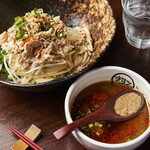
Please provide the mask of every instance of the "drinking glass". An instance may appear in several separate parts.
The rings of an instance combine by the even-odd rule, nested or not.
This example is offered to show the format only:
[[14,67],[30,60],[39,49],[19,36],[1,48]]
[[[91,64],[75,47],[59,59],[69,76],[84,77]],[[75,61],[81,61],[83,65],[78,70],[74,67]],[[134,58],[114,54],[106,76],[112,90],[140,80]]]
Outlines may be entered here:
[[129,43],[133,46],[140,49],[150,48],[150,0],[121,0],[122,5],[123,9],[123,22],[125,30],[125,35],[128,42]]

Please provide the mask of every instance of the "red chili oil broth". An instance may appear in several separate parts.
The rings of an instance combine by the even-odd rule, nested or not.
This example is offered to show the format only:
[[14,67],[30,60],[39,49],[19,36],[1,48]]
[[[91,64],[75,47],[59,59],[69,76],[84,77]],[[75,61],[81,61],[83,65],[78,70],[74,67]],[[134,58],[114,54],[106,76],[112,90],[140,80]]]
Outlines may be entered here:
[[[134,139],[139,136],[148,128],[149,120],[148,107],[147,109],[147,105],[140,114],[133,118],[129,120],[121,122],[115,123],[110,122],[106,121],[98,121],[90,123],[87,124],[80,127],[79,128],[82,132],[91,138],[101,142],[108,143],[122,143],[127,142]],[[109,81],[104,81],[91,85],[80,92],[76,97],[74,101],[72,106],[71,113],[73,120],[76,120],[81,118],[87,115],[96,110],[106,102],[113,96],[121,92],[132,88],[124,84],[116,82],[113,83]]]

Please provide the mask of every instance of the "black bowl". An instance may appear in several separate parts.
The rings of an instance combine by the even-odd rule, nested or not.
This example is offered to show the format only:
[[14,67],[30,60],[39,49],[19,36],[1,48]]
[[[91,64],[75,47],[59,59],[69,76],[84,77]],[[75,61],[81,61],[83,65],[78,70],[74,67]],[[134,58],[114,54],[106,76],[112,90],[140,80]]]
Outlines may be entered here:
[[96,63],[99,59],[101,55],[105,50],[108,45],[112,39],[114,35],[116,27],[115,20],[113,16],[112,10],[107,1],[105,0],[90,0],[92,1],[84,0],[77,0],[79,1],[73,0],[33,0],[0,0],[0,7],[1,5],[0,14],[0,33],[7,30],[7,29],[13,25],[14,21],[14,17],[19,16],[24,16],[26,12],[28,12],[34,9],[35,8],[43,8],[44,12],[46,12],[50,14],[59,15],[61,19],[62,20],[66,23],[69,23],[74,25],[75,26],[80,26],[84,25],[84,24],[88,26],[93,40],[94,51],[90,59],[86,65],[85,65],[79,70],[65,77],[56,79],[52,81],[46,82],[39,84],[28,85],[14,84],[12,83],[5,77],[0,74],[0,83],[4,84],[9,86],[20,90],[31,91],[46,91],[50,89],[52,89],[59,86],[63,84],[69,80],[80,75],[86,71]]

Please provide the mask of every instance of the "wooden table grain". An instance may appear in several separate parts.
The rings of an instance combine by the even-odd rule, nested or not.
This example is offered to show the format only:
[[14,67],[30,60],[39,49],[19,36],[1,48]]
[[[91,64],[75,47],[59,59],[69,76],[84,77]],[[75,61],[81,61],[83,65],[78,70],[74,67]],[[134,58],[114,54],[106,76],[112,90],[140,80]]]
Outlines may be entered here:
[[[42,130],[42,134],[37,143],[46,150],[85,150],[85,148],[78,143],[71,134],[66,137],[60,141],[58,141],[53,137],[52,133],[57,129],[61,127],[66,124],[64,112],[64,101],[66,93],[71,83],[69,84],[46,93],[28,93],[16,90],[0,85],[0,150],[9,150],[12,145],[19,139],[9,131],[8,128],[11,125],[15,127],[23,133],[33,124],[37,126]],[[125,38],[124,32],[124,28],[122,22],[122,9],[121,5],[120,0],[109,0],[110,5],[111,5],[113,10],[117,25],[117,29],[114,38],[106,52],[98,63],[93,67],[95,68],[103,66],[109,66],[111,65],[116,66],[120,66],[125,67],[134,71],[138,73],[144,77],[150,83],[150,49],[142,50],[137,49],[133,47],[128,44]],[[150,145],[150,137],[144,144],[140,146],[137,150],[147,150]]]

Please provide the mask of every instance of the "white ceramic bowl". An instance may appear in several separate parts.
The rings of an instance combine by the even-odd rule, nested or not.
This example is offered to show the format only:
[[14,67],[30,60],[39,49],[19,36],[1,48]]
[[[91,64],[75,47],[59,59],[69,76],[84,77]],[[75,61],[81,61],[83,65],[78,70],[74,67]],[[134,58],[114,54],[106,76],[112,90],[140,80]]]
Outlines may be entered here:
[[[72,122],[73,122],[70,112],[72,101],[72,100],[81,90],[90,85],[100,81],[112,81],[110,80],[121,82],[126,84],[130,84],[133,88],[138,90],[143,93],[146,99],[147,105],[149,110],[148,102],[149,104],[150,102],[150,86],[148,82],[141,76],[134,72],[128,69],[123,68],[121,67],[110,66],[106,67],[103,67],[89,72],[80,77],[79,79],[72,84],[67,93],[65,100],[65,113],[66,119],[68,124]],[[73,135],[80,143],[81,144],[88,149],[93,150],[133,150],[143,143],[148,137],[150,133],[150,127],[148,127],[148,129],[141,135],[135,139],[129,142],[118,144],[110,144],[99,142],[90,138],[84,134],[78,129],[74,130],[72,133]],[[150,115],[150,110],[149,113]]]

